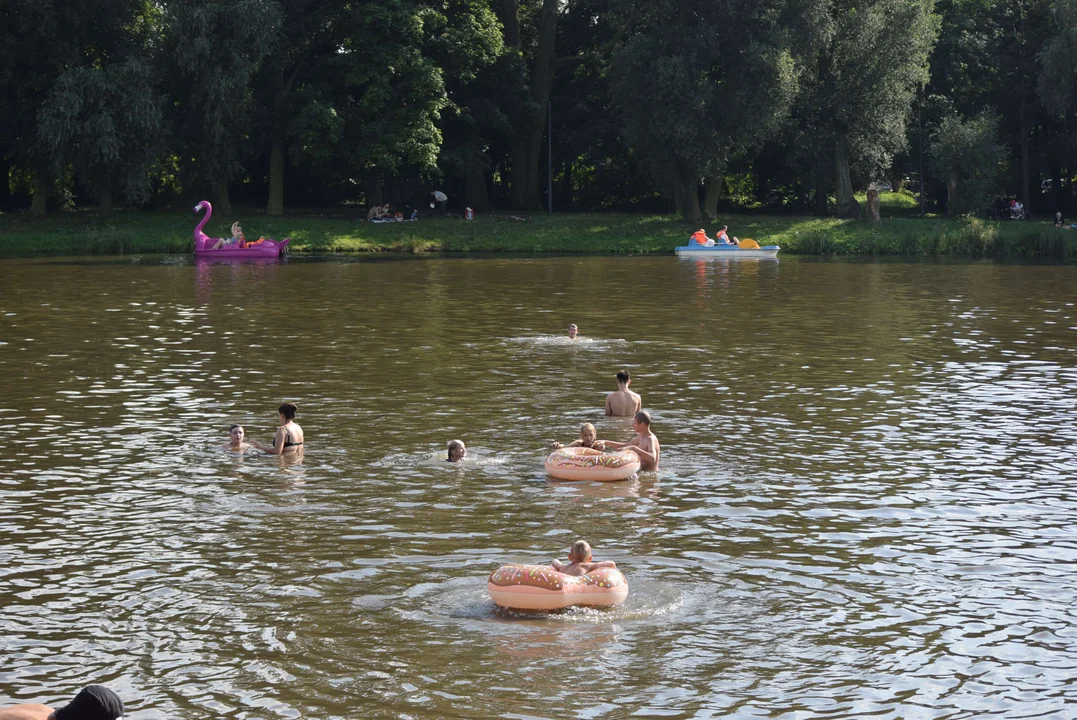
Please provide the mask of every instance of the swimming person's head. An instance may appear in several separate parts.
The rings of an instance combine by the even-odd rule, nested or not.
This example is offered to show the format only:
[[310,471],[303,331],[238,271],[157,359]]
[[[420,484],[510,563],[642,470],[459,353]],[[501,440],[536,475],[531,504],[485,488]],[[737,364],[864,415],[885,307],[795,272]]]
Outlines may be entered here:
[[284,403],[277,409],[280,415],[282,420],[281,424],[285,424],[295,418],[298,409],[296,404],[292,403]]
[[631,381],[631,376],[628,370],[620,370],[616,375],[617,382],[627,388]]
[[637,432],[648,432],[651,422],[651,418],[648,412],[640,410],[633,416],[634,427]]
[[90,685],[81,690],[72,702],[49,715],[49,720],[116,720],[123,717],[124,711],[124,705],[118,696],[106,687],[99,685]]
[[587,562],[591,560],[592,552],[590,545],[586,541],[578,540],[570,547],[568,559],[573,563]]
[[460,462],[466,455],[466,447],[462,441],[454,439],[448,442],[447,447],[447,458],[449,462]]
[[237,446],[243,443],[245,436],[245,432],[242,426],[234,423],[229,429],[229,435],[232,444]]
[[597,433],[595,427],[590,423],[585,423],[580,430],[580,438],[586,447],[591,447],[594,443],[597,437]]
[[570,324],[568,327],[568,335],[569,339],[575,339],[578,333],[578,329],[576,324]]

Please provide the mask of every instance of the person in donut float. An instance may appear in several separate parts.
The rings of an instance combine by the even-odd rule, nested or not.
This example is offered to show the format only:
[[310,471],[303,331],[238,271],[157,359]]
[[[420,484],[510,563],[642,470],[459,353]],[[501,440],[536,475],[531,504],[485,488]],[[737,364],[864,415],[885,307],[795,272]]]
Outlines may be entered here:
[[650,430],[651,419],[649,413],[642,410],[634,414],[633,421],[633,427],[637,434],[634,438],[624,443],[609,441],[604,442],[606,448],[632,451],[640,458],[641,470],[646,471],[654,471],[658,469],[660,457],[660,445],[658,439]]
[[597,439],[597,433],[595,427],[590,423],[586,423],[581,426],[579,439],[573,441],[566,446],[559,442],[552,443],[552,449],[560,449],[564,447],[580,447],[589,448],[601,451],[605,449],[605,441]]
[[612,561],[592,562],[592,548],[586,541],[578,540],[570,548],[568,556],[569,563],[565,564],[556,559],[552,561],[551,568],[566,575],[581,577],[594,570],[602,568],[616,569],[616,564]]

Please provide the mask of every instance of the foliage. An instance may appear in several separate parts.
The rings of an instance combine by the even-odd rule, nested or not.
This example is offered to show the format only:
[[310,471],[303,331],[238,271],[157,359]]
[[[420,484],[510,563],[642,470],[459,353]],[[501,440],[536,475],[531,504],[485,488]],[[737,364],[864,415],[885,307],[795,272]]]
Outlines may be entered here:
[[699,218],[697,186],[705,176],[722,173],[731,158],[750,150],[776,130],[787,113],[797,88],[797,68],[792,52],[793,29],[782,16],[788,4],[785,0],[769,0],[749,4],[727,1],[649,0],[623,3],[627,32],[610,61],[611,90],[622,116],[627,137],[643,154],[660,186],[673,196],[686,219]]
[[[298,214],[277,218],[258,216],[250,208],[235,218],[214,219],[206,229],[211,236],[226,235],[231,221],[238,218],[249,234],[292,238],[291,250],[296,253],[357,252],[421,253],[426,252],[474,252],[624,254],[670,254],[697,226],[672,215],[602,214],[536,215],[521,223],[505,215],[480,215],[473,221],[431,219],[387,224],[360,223],[353,215]],[[1014,222],[994,223],[974,218],[887,219],[877,227],[850,220],[759,215],[723,215],[716,223],[727,224],[739,237],[752,237],[762,244],[779,244],[783,255],[808,254],[858,255],[1067,257],[1077,255],[1077,231],[1057,230],[1047,223]],[[109,215],[83,211],[57,215],[44,221],[32,221],[18,215],[0,215],[0,255],[116,253],[190,253],[193,222],[190,213],[125,211]]]
[[146,199],[149,191],[149,173],[161,149],[164,129],[161,97],[156,91],[152,68],[138,57],[102,67],[79,67],[64,72],[56,81],[40,112],[37,141],[51,153],[58,173],[68,161],[73,164],[106,205],[110,204],[113,190],[118,188],[130,202],[138,203]]
[[932,164],[934,172],[945,181],[948,189],[947,212],[951,215],[982,213],[988,209],[1003,173],[1008,152],[998,139],[999,119],[991,114],[982,114],[967,120],[955,115],[944,119],[932,137]]

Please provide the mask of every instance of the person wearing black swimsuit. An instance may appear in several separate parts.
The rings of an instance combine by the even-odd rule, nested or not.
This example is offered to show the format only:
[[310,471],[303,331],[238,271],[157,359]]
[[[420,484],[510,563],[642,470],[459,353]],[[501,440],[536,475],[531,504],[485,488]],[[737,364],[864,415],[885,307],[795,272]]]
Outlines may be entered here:
[[303,450],[304,433],[302,429],[294,420],[298,407],[293,403],[284,403],[278,408],[279,418],[279,423],[272,446],[267,446],[251,438],[248,442],[255,447],[267,453],[276,455],[293,454],[301,454]]

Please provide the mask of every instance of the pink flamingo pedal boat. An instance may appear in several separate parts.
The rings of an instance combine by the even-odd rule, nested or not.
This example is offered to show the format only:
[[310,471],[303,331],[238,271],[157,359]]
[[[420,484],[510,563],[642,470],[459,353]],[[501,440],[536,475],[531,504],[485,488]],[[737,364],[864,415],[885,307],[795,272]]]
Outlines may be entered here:
[[202,230],[212,215],[212,205],[207,201],[202,201],[194,207],[195,214],[205,208],[206,214],[193,230],[194,254],[198,257],[234,258],[275,258],[283,256],[291,239],[287,238],[280,241],[269,239],[256,243],[248,243],[246,248],[235,245],[228,245],[212,249],[221,239],[208,237]]

